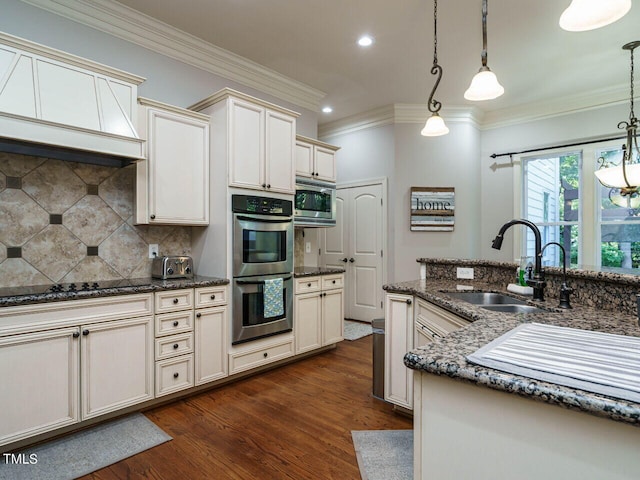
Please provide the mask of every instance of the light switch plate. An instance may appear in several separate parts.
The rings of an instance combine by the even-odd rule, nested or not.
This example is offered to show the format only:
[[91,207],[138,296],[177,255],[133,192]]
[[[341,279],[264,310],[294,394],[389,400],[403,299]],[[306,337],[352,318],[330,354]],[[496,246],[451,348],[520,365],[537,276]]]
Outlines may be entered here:
[[474,270],[475,269],[471,268],[458,267],[457,270],[457,278],[460,279],[474,279]]
[[150,244],[149,247],[149,258],[154,258],[157,256],[158,256],[159,251],[158,244]]

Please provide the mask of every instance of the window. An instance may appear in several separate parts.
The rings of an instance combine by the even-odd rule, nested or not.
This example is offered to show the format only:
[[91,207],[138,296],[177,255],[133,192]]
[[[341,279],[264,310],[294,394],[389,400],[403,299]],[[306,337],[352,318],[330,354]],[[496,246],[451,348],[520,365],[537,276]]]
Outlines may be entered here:
[[[522,200],[518,214],[539,226],[542,236],[543,246],[550,242],[562,244],[567,253],[568,266],[590,269],[596,268],[631,273],[640,273],[640,209],[630,205],[620,206],[619,191],[602,186],[595,178],[594,172],[599,166],[598,158],[602,157],[612,164],[619,164],[622,156],[620,142],[587,145],[580,151],[565,151],[552,154],[521,158],[522,172]],[[543,265],[562,266],[561,248],[550,246],[544,250]],[[519,251],[528,256],[534,256],[534,237],[530,229],[523,229],[522,240]]]

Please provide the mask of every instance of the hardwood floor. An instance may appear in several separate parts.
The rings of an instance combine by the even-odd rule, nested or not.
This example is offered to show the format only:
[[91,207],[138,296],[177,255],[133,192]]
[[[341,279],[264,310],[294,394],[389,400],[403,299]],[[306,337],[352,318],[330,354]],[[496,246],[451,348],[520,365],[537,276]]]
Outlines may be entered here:
[[412,429],[412,420],[392,412],[391,406],[372,397],[372,335],[355,341],[343,341],[334,350],[164,406],[150,410],[144,413],[171,436],[173,440],[93,473],[83,479],[119,479],[140,478],[163,479],[286,479],[296,480],[317,479],[360,479],[351,437],[351,430]]

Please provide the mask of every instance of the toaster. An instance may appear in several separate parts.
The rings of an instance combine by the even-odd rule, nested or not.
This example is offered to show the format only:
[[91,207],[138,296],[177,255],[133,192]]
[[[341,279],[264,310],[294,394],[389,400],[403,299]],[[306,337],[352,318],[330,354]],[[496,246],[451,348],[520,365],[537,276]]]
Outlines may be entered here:
[[183,278],[191,278],[193,275],[193,265],[192,258],[188,256],[162,256],[153,258],[152,263],[152,278],[164,279]]

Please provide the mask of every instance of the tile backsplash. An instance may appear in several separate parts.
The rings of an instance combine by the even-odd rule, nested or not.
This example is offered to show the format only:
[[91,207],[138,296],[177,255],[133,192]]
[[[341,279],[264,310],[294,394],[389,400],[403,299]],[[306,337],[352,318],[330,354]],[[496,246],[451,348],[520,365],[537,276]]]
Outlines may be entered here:
[[148,257],[148,244],[158,244],[161,255],[189,255],[191,250],[191,228],[171,226],[134,226],[133,221],[133,206],[135,175],[135,165],[120,169],[14,154],[0,153],[0,287],[4,287],[145,277],[151,274],[151,261]]

